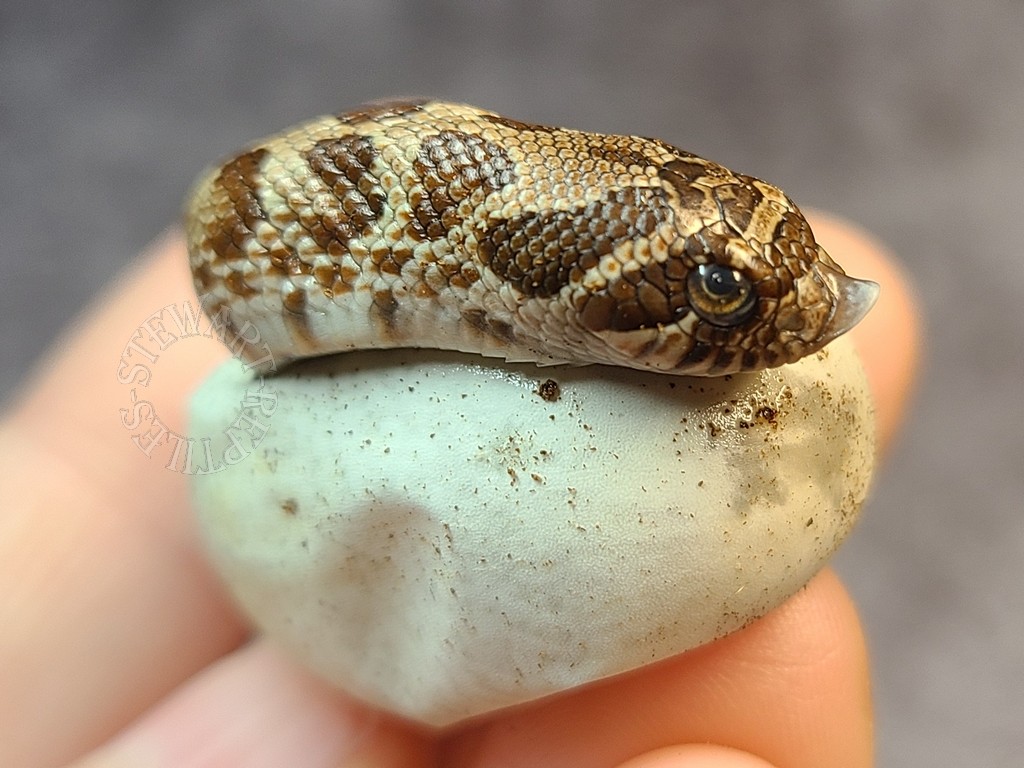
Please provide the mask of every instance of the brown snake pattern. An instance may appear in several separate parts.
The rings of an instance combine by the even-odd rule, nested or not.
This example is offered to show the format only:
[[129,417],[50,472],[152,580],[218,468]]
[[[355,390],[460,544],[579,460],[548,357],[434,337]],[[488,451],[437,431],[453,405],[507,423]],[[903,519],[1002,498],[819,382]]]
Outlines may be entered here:
[[200,178],[187,204],[186,223],[193,277],[205,309],[225,335],[248,340],[242,355],[253,361],[266,349],[278,362],[360,348],[423,347],[459,350],[542,364],[610,364],[687,375],[719,375],[781,365],[816,351],[857,323],[875,302],[877,285],[848,277],[819,246],[799,209],[780,189],[652,139],[606,135],[521,123],[469,106],[427,101],[373,104],[338,116],[318,118],[259,143]]

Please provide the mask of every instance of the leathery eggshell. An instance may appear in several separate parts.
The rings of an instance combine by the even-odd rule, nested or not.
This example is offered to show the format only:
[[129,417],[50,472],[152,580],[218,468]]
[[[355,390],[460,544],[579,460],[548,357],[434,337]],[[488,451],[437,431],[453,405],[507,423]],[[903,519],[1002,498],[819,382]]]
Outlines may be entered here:
[[[820,353],[779,369],[723,378],[685,378],[606,367],[540,368],[442,352],[405,350],[351,353],[297,364],[260,384],[235,361],[223,365],[202,387],[192,403],[192,434],[208,447],[212,470],[193,478],[199,520],[213,560],[240,604],[262,630],[326,680],[376,706],[437,727],[623,672],[719,638],[771,610],[809,581],[851,529],[866,493],[873,464],[873,414],[862,368],[847,339],[840,339]],[[237,419],[256,386],[263,404],[259,418]]]

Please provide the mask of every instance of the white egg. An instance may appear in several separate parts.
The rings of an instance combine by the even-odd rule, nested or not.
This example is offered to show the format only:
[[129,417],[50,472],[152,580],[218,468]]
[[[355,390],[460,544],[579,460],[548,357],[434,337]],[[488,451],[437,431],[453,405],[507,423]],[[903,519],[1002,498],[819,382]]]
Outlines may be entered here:
[[193,483],[198,514],[213,560],[242,607],[262,630],[322,677],[373,705],[437,727],[626,671],[721,637],[776,607],[820,569],[857,520],[873,467],[873,413],[862,369],[847,339],[839,339],[825,351],[780,369],[722,379],[677,377],[607,367],[539,368],[429,350],[353,353],[302,363],[260,382],[232,360],[204,384],[192,403],[192,438],[208,450]]

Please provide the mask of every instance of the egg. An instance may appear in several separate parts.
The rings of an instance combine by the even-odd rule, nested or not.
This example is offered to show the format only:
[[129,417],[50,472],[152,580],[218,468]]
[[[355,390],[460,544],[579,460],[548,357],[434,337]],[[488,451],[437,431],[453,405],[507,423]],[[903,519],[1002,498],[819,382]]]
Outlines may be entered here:
[[198,521],[212,561],[239,604],[263,632],[322,678],[374,706],[432,726],[444,726],[640,667],[724,636],[774,609],[815,575],[850,531],[865,499],[874,463],[873,412],[867,384],[852,345],[843,337],[816,354],[781,368],[718,378],[690,378],[601,366],[539,368],[426,349],[348,353],[298,363],[264,379],[235,360],[226,363],[203,384],[191,403],[191,438],[198,451],[193,486]]

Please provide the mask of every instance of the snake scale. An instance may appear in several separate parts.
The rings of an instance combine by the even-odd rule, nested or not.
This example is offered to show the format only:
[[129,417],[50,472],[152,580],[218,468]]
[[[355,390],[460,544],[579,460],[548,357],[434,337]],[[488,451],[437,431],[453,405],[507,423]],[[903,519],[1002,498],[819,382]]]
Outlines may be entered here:
[[653,139],[599,134],[523,123],[476,108],[437,101],[374,103],[337,116],[320,117],[265,140],[208,172],[197,182],[185,210],[191,267],[204,309],[225,333],[251,340],[254,331],[278,362],[362,348],[417,347],[451,349],[541,364],[608,364],[686,375],[720,375],[778,366],[814,352],[855,325],[875,303],[877,284],[848,277],[817,243],[798,207],[778,188]]

